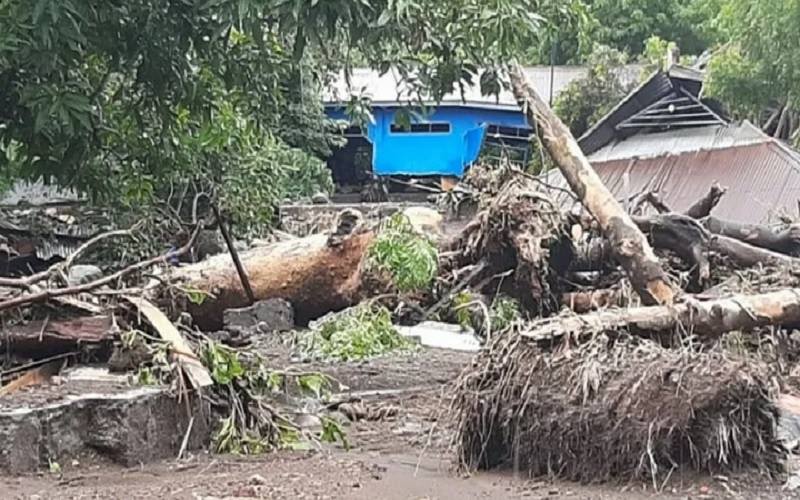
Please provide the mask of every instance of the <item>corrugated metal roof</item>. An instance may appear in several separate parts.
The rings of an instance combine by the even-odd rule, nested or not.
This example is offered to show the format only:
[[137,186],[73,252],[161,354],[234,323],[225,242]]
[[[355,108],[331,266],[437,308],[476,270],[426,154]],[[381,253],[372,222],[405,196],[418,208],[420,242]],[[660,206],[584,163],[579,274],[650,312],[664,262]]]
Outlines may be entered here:
[[[622,139],[630,136],[633,132],[621,132],[616,129],[617,125],[654,103],[672,94],[680,96],[683,89],[698,98],[702,89],[703,79],[703,72],[696,69],[675,65],[666,72],[660,71],[655,72],[630,93],[587,131],[578,141],[585,154],[590,155],[597,151],[616,139]],[[706,105],[713,103],[704,101]]]
[[664,97],[674,90],[668,75],[662,72],[657,72],[635,89],[586,132],[579,140],[579,145],[586,155],[593,153],[614,140],[617,136],[616,125],[651,104]]
[[[340,73],[332,84],[325,92],[323,98],[324,102],[330,104],[340,103],[348,100],[349,96],[362,94],[372,100],[373,105],[394,105],[416,99],[408,84],[404,84],[398,71],[391,70],[382,75],[377,71],[369,69],[355,69],[352,74],[349,87],[343,73]],[[517,101],[509,90],[502,90],[499,96],[483,96],[478,83],[470,86],[465,86],[463,95],[457,90],[446,95],[438,105],[462,105],[466,103],[473,105],[518,109]],[[552,86],[554,99],[570,82],[587,76],[588,70],[586,66],[556,66],[553,70]],[[525,69],[526,74],[538,93],[546,100],[550,99],[551,79],[551,66],[534,66]],[[629,84],[637,79],[641,71],[642,65],[629,65],[620,71],[620,78],[623,84]]]
[[[604,183],[618,200],[624,200],[646,191],[658,191],[666,204],[675,211],[684,211],[708,192],[711,185],[716,181],[729,189],[713,213],[718,217],[748,223],[773,223],[780,213],[797,214],[800,197],[800,155],[775,139],[770,138],[759,143],[643,159],[620,159],[592,164]],[[548,173],[546,183],[563,188],[566,184],[559,171]],[[563,193],[553,189],[553,194],[565,204],[571,203]]]
[[664,132],[648,133],[641,133],[623,140],[613,142],[587,157],[592,162],[603,162],[637,157],[642,159],[660,156],[667,154],[676,154],[704,150],[719,149],[751,144],[769,139],[767,135],[748,121],[736,124],[722,125],[677,129]]

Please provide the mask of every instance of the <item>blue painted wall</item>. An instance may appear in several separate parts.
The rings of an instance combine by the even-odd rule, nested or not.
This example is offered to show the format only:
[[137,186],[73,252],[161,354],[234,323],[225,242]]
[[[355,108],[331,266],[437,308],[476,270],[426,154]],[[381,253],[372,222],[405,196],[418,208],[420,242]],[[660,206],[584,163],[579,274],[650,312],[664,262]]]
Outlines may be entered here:
[[[491,125],[518,127],[527,127],[525,116],[519,111],[480,108],[464,106],[450,106],[439,108],[423,118],[420,122],[450,123],[450,131],[446,133],[422,133],[392,132],[391,127],[397,107],[372,108],[375,123],[368,126],[367,138],[373,145],[373,172],[377,175],[408,175],[417,176],[434,175],[461,176],[465,168],[477,160],[486,134],[486,126]],[[327,112],[330,117],[337,119],[347,119],[343,108],[328,107]]]

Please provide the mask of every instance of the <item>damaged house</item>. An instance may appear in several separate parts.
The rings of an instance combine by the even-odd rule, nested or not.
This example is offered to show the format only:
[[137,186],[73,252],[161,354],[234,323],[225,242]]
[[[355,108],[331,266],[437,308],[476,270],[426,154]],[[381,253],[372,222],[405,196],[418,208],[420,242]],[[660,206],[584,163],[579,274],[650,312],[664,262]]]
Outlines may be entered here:
[[[800,191],[800,154],[781,141],[771,137],[749,122],[732,122],[726,118],[719,103],[703,96],[703,73],[697,70],[674,65],[668,72],[657,72],[633,91],[579,139],[579,144],[603,182],[619,200],[631,200],[644,193],[655,192],[669,209],[682,212],[704,195],[712,184],[718,183],[728,191],[713,212],[718,218],[748,223],[775,223],[781,215],[797,214]],[[564,182],[559,173],[553,173],[550,180],[557,184]]]

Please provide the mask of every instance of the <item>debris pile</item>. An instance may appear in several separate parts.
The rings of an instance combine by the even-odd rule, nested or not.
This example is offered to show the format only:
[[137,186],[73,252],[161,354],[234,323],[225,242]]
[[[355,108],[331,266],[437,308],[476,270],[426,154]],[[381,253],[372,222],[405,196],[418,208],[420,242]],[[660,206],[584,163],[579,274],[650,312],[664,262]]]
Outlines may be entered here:
[[583,482],[635,477],[652,479],[657,489],[674,470],[682,468],[711,473],[752,467],[773,474],[780,470],[785,452],[776,435],[778,413],[770,371],[763,361],[752,358],[733,358],[718,350],[703,353],[690,348],[666,348],[654,342],[631,337],[599,335],[574,349],[556,353],[542,350],[522,337],[508,333],[495,339],[475,369],[461,378],[453,408],[458,422],[458,457],[466,469],[510,466],[535,476],[555,476]]
[[[0,278],[0,310],[3,314],[1,399],[53,378],[66,365],[94,362],[129,374],[136,384],[166,386],[191,399],[201,392],[213,412],[214,449],[220,452],[251,453],[345,438],[336,421],[296,411],[298,393],[311,408],[331,406],[321,401],[334,383],[320,373],[276,367],[246,346],[272,332],[311,327],[293,347],[299,358],[343,362],[408,350],[414,337],[427,346],[454,345],[480,353],[451,391],[457,456],[464,469],[512,466],[530,473],[586,481],[643,476],[661,486],[676,468],[705,472],[753,467],[771,474],[780,471],[786,451],[777,434],[778,403],[790,388],[799,355],[792,333],[800,321],[800,296],[794,222],[781,229],[737,225],[710,216],[725,190],[716,185],[685,214],[671,213],[655,193],[641,193],[627,213],[600,181],[567,130],[519,76],[512,74],[515,91],[571,189],[569,193],[585,210],[572,213],[552,198],[544,181],[512,167],[473,168],[463,183],[440,198],[438,206],[477,207],[464,225],[444,231],[439,213],[416,206],[377,224],[352,207],[339,211],[328,231],[237,248],[215,207],[211,225],[195,218],[188,232],[175,237],[170,251],[136,262],[107,262],[97,267],[86,257],[98,247],[136,234],[139,228],[88,234],[57,263]],[[208,228],[220,229],[228,251],[206,258],[194,248]],[[351,420],[372,419],[369,414],[350,408]],[[454,339],[470,328],[481,338]],[[459,324],[450,330],[440,327],[441,320]]]

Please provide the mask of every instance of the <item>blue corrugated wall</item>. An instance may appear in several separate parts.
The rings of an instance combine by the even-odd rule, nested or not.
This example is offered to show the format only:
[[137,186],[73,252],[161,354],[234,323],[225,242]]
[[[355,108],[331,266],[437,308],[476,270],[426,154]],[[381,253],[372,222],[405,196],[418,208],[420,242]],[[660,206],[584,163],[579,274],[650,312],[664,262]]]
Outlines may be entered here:
[[[519,111],[470,107],[465,105],[457,107],[441,107],[425,117],[421,122],[450,123],[449,133],[412,133],[392,132],[391,127],[397,107],[372,108],[375,123],[368,126],[367,137],[373,145],[373,172],[377,175],[406,175],[417,176],[434,175],[461,176],[467,166],[476,161],[483,143],[487,124],[514,127],[527,127],[526,117]],[[328,107],[327,112],[330,117],[338,119],[347,119],[343,108]]]

